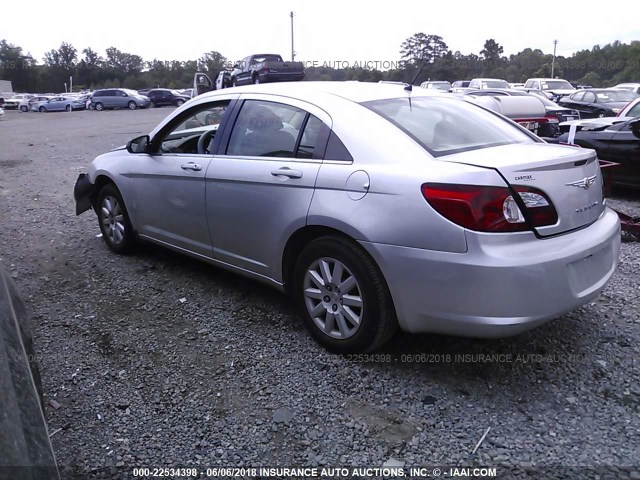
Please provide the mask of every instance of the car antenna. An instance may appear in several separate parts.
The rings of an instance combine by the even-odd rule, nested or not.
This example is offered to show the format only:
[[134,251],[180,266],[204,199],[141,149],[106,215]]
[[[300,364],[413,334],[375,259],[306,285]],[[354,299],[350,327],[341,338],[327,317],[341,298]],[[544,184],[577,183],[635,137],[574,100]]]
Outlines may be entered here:
[[422,72],[427,62],[425,60],[416,74],[413,78],[411,82],[411,83],[405,85],[404,89],[409,92],[411,92],[413,84],[417,79]]

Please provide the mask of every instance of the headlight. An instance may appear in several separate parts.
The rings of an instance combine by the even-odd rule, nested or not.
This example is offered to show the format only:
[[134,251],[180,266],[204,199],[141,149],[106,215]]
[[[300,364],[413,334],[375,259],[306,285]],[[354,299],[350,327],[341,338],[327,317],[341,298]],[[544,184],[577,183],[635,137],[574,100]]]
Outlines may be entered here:
[[612,108],[612,112],[616,114],[620,112],[621,110],[621,108]]

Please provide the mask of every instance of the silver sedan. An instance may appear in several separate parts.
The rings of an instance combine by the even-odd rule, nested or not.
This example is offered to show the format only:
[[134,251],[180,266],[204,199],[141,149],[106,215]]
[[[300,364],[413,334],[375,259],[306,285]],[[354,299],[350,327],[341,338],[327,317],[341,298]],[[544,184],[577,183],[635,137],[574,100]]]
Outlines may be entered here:
[[400,85],[347,82],[299,82],[224,89],[196,97],[173,112],[149,134],[132,140],[127,146],[97,157],[75,185],[76,213],[94,209],[106,245],[116,253],[128,253],[143,242],[153,242],[256,279],[290,293],[300,307],[303,321],[317,341],[332,351],[353,352],[376,349],[398,330],[496,338],[523,332],[589,302],[601,292],[617,266],[621,231],[617,216],[604,203],[599,165],[594,150],[547,144],[504,117],[458,98]]

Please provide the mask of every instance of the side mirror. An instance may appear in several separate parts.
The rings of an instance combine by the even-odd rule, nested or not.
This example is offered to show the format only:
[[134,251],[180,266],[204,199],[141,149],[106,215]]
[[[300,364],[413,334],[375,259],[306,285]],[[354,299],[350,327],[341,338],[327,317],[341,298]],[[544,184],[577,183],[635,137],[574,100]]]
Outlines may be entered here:
[[640,117],[629,122],[628,127],[636,138],[640,138]]
[[150,139],[149,135],[144,135],[131,140],[127,143],[126,148],[129,153],[146,153],[149,145]]

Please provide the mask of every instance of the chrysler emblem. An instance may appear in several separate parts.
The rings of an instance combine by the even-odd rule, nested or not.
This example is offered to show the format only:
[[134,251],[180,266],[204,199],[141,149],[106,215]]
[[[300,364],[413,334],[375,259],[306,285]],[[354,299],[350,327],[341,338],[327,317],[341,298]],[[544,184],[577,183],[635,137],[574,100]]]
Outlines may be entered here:
[[594,184],[596,180],[596,175],[594,175],[590,177],[586,177],[580,180],[573,182],[567,183],[564,185],[568,186],[572,186],[582,188],[586,190],[590,188],[590,186]]

